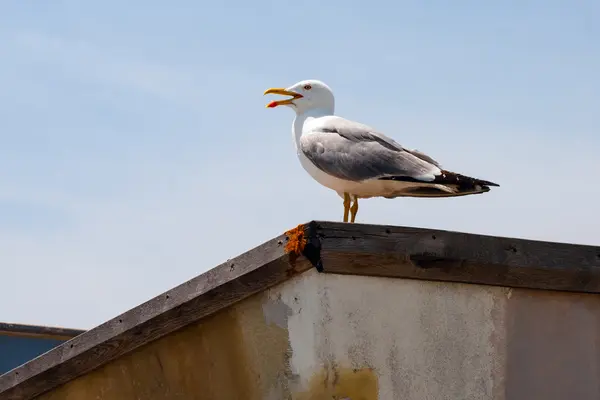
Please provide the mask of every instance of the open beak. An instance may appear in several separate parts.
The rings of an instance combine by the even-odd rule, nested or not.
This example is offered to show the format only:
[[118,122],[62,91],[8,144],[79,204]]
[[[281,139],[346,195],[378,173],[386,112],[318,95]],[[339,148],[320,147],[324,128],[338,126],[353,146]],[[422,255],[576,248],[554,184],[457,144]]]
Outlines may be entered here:
[[303,97],[301,94],[281,88],[270,88],[264,92],[264,95],[270,94],[274,94],[287,96],[291,96],[291,98],[277,101],[273,101],[266,105],[267,108],[273,108],[281,105],[292,104],[293,100],[298,99]]

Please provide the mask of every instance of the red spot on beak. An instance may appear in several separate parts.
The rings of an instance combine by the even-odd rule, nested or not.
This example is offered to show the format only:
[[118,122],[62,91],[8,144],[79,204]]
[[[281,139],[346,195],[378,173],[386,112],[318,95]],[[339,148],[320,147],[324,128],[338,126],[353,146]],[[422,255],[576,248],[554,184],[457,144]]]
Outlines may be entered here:
[[273,108],[278,106],[278,105],[277,101],[273,101],[271,102],[266,106],[269,108]]

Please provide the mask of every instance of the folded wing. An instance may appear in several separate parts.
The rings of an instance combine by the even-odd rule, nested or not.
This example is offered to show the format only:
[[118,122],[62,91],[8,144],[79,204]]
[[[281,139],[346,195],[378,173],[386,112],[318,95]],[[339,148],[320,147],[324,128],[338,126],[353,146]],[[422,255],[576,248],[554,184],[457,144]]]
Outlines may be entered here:
[[384,179],[394,177],[433,183],[437,176],[441,176],[442,171],[437,162],[430,157],[420,152],[405,149],[392,139],[365,125],[357,123],[338,117],[327,117],[319,120],[300,140],[300,147],[305,156],[322,171],[338,178],[353,181],[362,181],[372,179]]

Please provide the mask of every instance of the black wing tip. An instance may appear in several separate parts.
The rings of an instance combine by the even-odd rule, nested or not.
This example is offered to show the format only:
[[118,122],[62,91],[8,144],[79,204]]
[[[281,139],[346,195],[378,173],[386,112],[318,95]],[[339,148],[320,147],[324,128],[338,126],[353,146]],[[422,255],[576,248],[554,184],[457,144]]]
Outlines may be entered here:
[[489,181],[480,180],[476,180],[477,184],[488,187],[488,186],[495,187],[500,187],[500,185],[496,183]]
[[467,187],[475,186],[490,187],[499,187],[500,185],[494,182],[489,181],[476,178],[456,173],[450,171],[442,170],[440,175],[436,175],[434,182],[444,184],[452,184],[457,185],[460,187],[464,186]]

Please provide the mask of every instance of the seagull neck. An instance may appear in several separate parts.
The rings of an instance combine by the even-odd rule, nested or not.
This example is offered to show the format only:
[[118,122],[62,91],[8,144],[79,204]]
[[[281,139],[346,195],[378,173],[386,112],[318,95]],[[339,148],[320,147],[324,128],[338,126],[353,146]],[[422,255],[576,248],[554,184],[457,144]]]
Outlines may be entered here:
[[327,108],[313,108],[297,114],[294,120],[293,127],[293,133],[296,149],[298,149],[300,139],[302,135],[303,131],[303,127],[306,122],[311,120],[317,118],[334,115],[333,109]]
[[313,108],[303,111],[302,112],[297,114],[297,119],[302,118],[306,119],[311,118],[317,118],[325,116],[333,115],[334,113],[333,108],[326,107],[328,108]]

